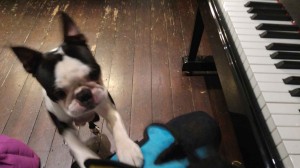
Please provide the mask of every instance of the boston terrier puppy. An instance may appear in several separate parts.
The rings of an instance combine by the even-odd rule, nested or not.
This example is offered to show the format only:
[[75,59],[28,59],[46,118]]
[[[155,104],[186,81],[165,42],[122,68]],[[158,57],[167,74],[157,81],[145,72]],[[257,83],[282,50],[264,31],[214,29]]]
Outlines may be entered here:
[[79,165],[84,168],[84,161],[90,158],[98,159],[99,157],[80,141],[76,134],[74,125],[82,125],[88,121],[90,128],[95,128],[94,122],[98,115],[102,116],[107,122],[108,127],[114,138],[118,159],[122,162],[138,167],[143,164],[143,157],[139,146],[130,139],[127,133],[121,118],[117,111],[113,101],[103,83],[101,76],[101,70],[87,45],[85,36],[80,31],[72,19],[65,12],[60,12],[60,16],[62,21],[64,38],[63,43],[54,50],[44,53],[22,46],[11,46],[11,48],[28,73],[32,74],[41,85],[43,89],[46,107],[55,125],[69,147]]

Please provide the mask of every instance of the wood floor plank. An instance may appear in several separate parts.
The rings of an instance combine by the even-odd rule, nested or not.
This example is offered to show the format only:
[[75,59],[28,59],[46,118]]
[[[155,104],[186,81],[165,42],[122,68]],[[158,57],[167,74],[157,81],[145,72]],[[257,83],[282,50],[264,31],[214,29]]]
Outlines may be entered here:
[[53,139],[51,149],[47,159],[45,167],[50,168],[59,168],[59,167],[63,168],[67,168],[71,167],[71,166],[73,159],[69,151],[67,144],[64,144],[63,140],[60,134],[56,131]]
[[39,114],[37,118],[29,140],[28,142],[28,146],[35,151],[35,152],[40,158],[41,167],[46,167],[46,162],[50,151],[52,146],[52,142],[54,137],[56,128],[55,127],[51,120],[45,107],[45,102],[43,102],[39,112]]
[[9,41],[13,31],[12,31],[16,26],[18,22],[18,17],[22,15],[26,10],[26,8],[17,8],[19,2],[22,5],[26,6],[26,1],[17,1],[19,0],[5,1],[4,0],[0,2],[0,10],[1,8],[0,16],[1,20],[0,27],[0,35],[2,40],[0,42],[0,47],[1,45],[0,52],[1,53],[3,49],[4,44],[5,45],[7,45],[8,40]]
[[135,32],[135,49],[133,79],[132,104],[130,137],[134,140],[140,140],[143,136],[143,134],[145,127],[152,123],[152,102],[151,97],[152,93],[151,82],[151,61],[150,34],[151,22],[150,24],[151,16],[151,7],[150,1],[137,1],[136,4]]
[[152,104],[153,122],[159,122],[164,123],[170,120],[174,115],[172,111],[172,101],[171,97],[172,97],[171,87],[169,66],[169,62],[167,52],[168,45],[167,44],[167,32],[166,21],[164,17],[167,8],[167,4],[163,1],[155,0],[151,0],[151,40],[152,72],[151,76],[152,82]]
[[[174,1],[166,1],[167,5],[167,11],[165,17],[166,22],[167,26],[167,34],[168,52],[167,50],[169,61],[170,74],[172,93],[172,97],[173,109],[174,117],[193,111],[194,107],[193,97],[192,94],[192,90],[189,76],[183,76],[181,71],[182,65],[182,59],[181,59],[185,52],[184,49],[184,45],[183,36],[181,32],[181,23],[179,18],[180,16],[174,3]],[[189,17],[184,19],[190,19]]]
[[101,16],[101,21],[99,29],[99,32],[96,44],[95,55],[95,57],[98,63],[100,63],[102,74],[102,78],[105,86],[108,87],[109,83],[113,56],[113,51],[115,50],[116,46],[117,21],[117,20],[119,16],[119,9],[118,4],[114,1],[106,1],[102,4],[101,5],[100,10],[103,12]]
[[14,106],[12,114],[11,114],[3,132],[3,134],[5,134],[20,140],[26,143],[27,143],[29,139],[37,117],[40,110],[43,98],[43,96],[41,92],[41,88],[38,82],[31,78],[24,85],[15,106]]
[[[118,1],[117,15],[114,10],[114,16],[116,20],[116,35],[115,48],[112,54],[112,59],[110,75],[108,89],[112,97],[116,103],[116,107],[123,120],[125,128],[129,133],[130,129],[131,112],[132,102],[131,98],[132,92],[133,66],[135,30],[133,29],[135,20],[135,6],[134,1]],[[104,133],[107,132],[107,127],[104,127]],[[113,142],[111,147],[115,147]]]
[[[6,65],[4,66],[9,67],[9,69],[6,73],[5,81],[4,79],[0,88],[0,95],[2,96],[0,99],[0,103],[1,107],[6,107],[2,109],[0,111],[1,118],[0,121],[0,131],[3,132],[5,126],[10,116],[14,110],[13,110],[28,75],[25,71],[23,67],[20,63],[16,61],[16,57],[13,55],[11,51],[7,49],[7,51],[3,52],[0,57],[4,57],[6,60]],[[17,44],[21,43],[26,42],[26,40],[29,33],[30,35],[31,28],[34,24],[36,20],[31,18],[32,21],[27,20],[26,18],[22,18],[22,22],[20,22],[24,27],[19,25],[20,29],[18,31],[14,32],[14,34],[12,38],[12,43]],[[35,12],[33,16],[34,19],[37,14],[38,16],[38,12]],[[28,8],[28,12],[32,12],[31,11],[30,5],[28,5],[29,9]],[[40,1],[41,3],[42,4],[38,6],[42,6],[43,2],[44,1]]]
[[[8,45],[16,41],[23,41],[20,39],[25,39],[28,33],[33,25],[35,21],[34,16],[36,16],[39,14],[31,12],[32,6],[29,6],[33,2],[27,1],[14,1],[8,2],[4,1],[1,8],[2,12],[0,12],[1,23],[0,26],[0,36],[2,40],[0,42],[0,52],[1,58],[0,65],[1,69],[0,74],[0,87],[2,87],[6,79],[8,74],[11,69],[12,62],[14,62],[15,58],[10,56],[11,51],[8,47]],[[26,15],[33,15],[32,21],[26,20]],[[25,6],[23,8],[18,6]],[[43,0],[39,3],[44,2]]]
[[131,103],[132,85],[133,64],[134,48],[134,30],[131,28],[134,27],[135,15],[134,7],[133,1],[122,1],[120,4],[117,21],[116,46],[113,55],[109,85],[109,90],[116,103],[117,108],[119,111],[124,121],[125,126],[127,130],[129,130],[130,124]]
[[84,12],[85,19],[85,23],[83,28],[82,26],[82,31],[84,31],[84,33],[88,40],[88,44],[90,47],[93,54],[95,55],[96,48],[97,46],[96,44],[99,37],[99,33],[101,23],[103,20],[104,11],[103,8],[104,2],[96,0],[90,0],[86,5]]

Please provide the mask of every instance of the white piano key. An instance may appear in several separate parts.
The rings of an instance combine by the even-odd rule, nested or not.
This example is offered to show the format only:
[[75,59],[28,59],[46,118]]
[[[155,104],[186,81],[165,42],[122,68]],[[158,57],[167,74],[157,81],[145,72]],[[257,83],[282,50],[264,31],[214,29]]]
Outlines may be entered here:
[[273,119],[274,123],[276,126],[277,127],[299,127],[300,125],[300,115],[271,115],[271,116]]
[[[276,51],[267,50],[265,49],[266,50],[260,49],[243,49],[242,47],[242,51],[244,52],[242,52],[244,55],[244,57],[266,57],[272,60],[281,60],[279,59],[273,59],[271,58],[271,54],[275,53]],[[259,52],[260,51],[262,52]],[[265,51],[267,52],[264,52]]]
[[247,3],[243,2],[239,1],[240,2],[224,2],[222,3],[223,7],[226,10],[224,11],[231,12],[237,12],[241,11],[245,13],[247,13],[247,10],[251,7],[247,7],[243,6]]
[[283,82],[283,79],[289,77],[289,76],[293,76],[293,74],[270,74],[260,73],[256,73],[258,74],[254,74],[254,77],[257,82]]
[[293,97],[288,93],[265,92],[261,92],[261,93],[258,98],[258,103],[261,109],[262,108],[263,108],[266,103],[298,103],[299,105],[300,101],[300,97]]
[[[251,22],[247,23],[243,22],[241,23],[237,22],[239,23],[234,23],[233,26],[235,29],[251,29],[256,30],[256,26],[260,25],[259,24],[255,22],[256,23]],[[281,23],[277,23],[275,24],[290,25],[294,25],[290,22],[286,23],[279,22]],[[225,20],[227,21],[228,19],[230,23],[231,22],[229,18],[229,15],[227,19]],[[261,31],[263,30],[259,30],[257,31]]]
[[263,49],[244,49],[244,53],[247,55],[252,56],[268,56],[275,52],[275,51],[270,50],[266,50],[265,48]]
[[225,12],[242,12],[247,13],[247,11],[249,8],[244,7],[240,7],[245,5],[243,5],[244,3],[229,2],[225,2],[224,4],[223,2],[223,8]]
[[277,130],[280,136],[280,139],[283,140],[300,140],[300,127],[277,127]]
[[262,73],[279,74],[289,74],[298,75],[300,74],[300,70],[290,69],[278,69],[273,65],[251,65],[250,69],[251,69],[253,73]]
[[288,153],[286,148],[283,142],[281,142],[277,147],[278,152],[280,156],[280,158],[284,158],[288,156]]
[[274,129],[273,132],[271,134],[272,138],[274,141],[275,145],[278,145],[282,140],[279,133],[277,129],[275,127],[275,131]]
[[266,49],[266,46],[270,44],[269,42],[250,42],[240,41],[241,46],[245,49]]
[[[276,128],[281,127],[300,127],[300,115],[271,115],[267,120],[267,124],[270,132],[272,132],[276,130]],[[275,133],[274,135],[276,135]]]
[[[253,23],[249,22],[251,23],[237,23],[233,24],[233,27],[236,29],[249,29],[250,28],[255,29],[256,25],[257,26],[259,25],[257,23]],[[228,20],[230,20],[229,18]]]
[[[266,49],[266,45],[267,46],[273,42],[264,42],[260,41],[256,42],[240,41],[241,46],[245,49],[262,49],[260,50]],[[288,43],[287,41],[285,44],[293,44],[293,42]],[[274,52],[276,51],[274,50],[269,50]],[[298,44],[298,42],[295,43]]]
[[276,145],[278,145],[280,142],[285,141],[300,141],[300,127],[278,127],[272,132],[272,136]]
[[290,39],[286,39],[270,38],[262,38],[258,35],[239,35],[238,33],[238,38],[240,41],[249,42],[260,42],[267,43],[267,45],[274,42],[281,43],[300,44],[300,40]]
[[264,20],[253,20],[249,17],[250,18],[246,17],[240,17],[230,16],[230,13],[227,14],[231,17],[230,18],[231,22],[233,22],[233,24],[238,23],[256,23],[258,25],[262,23],[278,24],[291,24],[291,22],[289,21],[280,21]]
[[241,5],[236,5],[236,6],[231,4],[227,4],[226,1],[223,6],[224,7],[224,11],[229,12],[242,12],[247,13],[248,8],[247,10],[247,8],[243,8],[239,6]]
[[263,65],[274,65],[274,64],[279,62],[284,60],[282,59],[273,59],[269,57],[271,56],[259,57],[248,56],[246,57],[248,62],[251,66],[252,64]]
[[276,127],[275,123],[272,117],[269,117],[266,121],[266,123],[270,132],[272,132]]
[[[289,155],[289,157],[287,157],[287,158],[283,160],[284,166],[287,168],[299,168],[300,166],[300,155]],[[290,163],[289,163],[285,160],[288,159],[292,162]]]
[[284,167],[289,168],[296,168],[298,167],[294,167],[294,166],[290,157],[290,156],[287,157],[282,160],[282,162],[284,166]]
[[[248,18],[246,19],[250,18],[251,20],[251,16],[254,14],[248,13],[245,11],[249,9],[244,8],[246,9],[243,11],[229,11],[227,12],[231,19],[233,17]],[[234,8],[236,8],[235,6]]]
[[296,155],[300,154],[300,141],[291,141],[285,140],[287,141],[283,141],[284,145],[287,150],[287,153],[290,154],[298,154]]
[[[247,62],[248,62],[249,66],[256,65],[269,65],[276,66],[273,64],[275,64],[281,61],[286,61],[286,59],[273,59],[267,56],[265,57],[258,57],[246,56],[242,56],[245,57]],[[300,61],[300,60],[288,60],[291,61]],[[244,60],[243,60],[244,62],[246,61]]]
[[264,30],[254,30],[253,28],[251,29],[248,28],[250,27],[246,28],[238,28],[234,27],[235,29],[236,34],[241,35],[255,35],[260,36],[258,35],[264,32]]
[[254,89],[254,92],[257,99],[258,97],[261,93],[262,92],[273,92],[282,93],[280,92],[285,93],[289,93],[289,90],[294,90],[292,89],[300,88],[300,86],[298,85],[287,85],[283,83],[272,83],[258,82]]
[[286,69],[278,69],[273,65],[254,65],[256,64],[250,65],[252,66],[246,64],[248,64],[248,61],[245,61],[244,64],[245,68],[247,65],[250,68],[246,69],[246,72],[249,80],[250,79],[253,77],[253,74],[261,74],[259,73],[266,74],[288,74],[296,76],[299,76],[300,70]]
[[[242,33],[238,33],[241,32],[241,29],[237,29],[234,27],[233,26],[234,30],[234,33],[238,35],[247,35],[249,36],[251,37],[247,38],[247,36],[246,37],[246,39],[251,39],[250,40],[252,39],[252,41],[256,39],[253,39],[255,37],[259,37],[259,34],[265,32],[261,30],[257,30],[254,28],[246,28],[242,29],[243,31]],[[242,38],[244,36],[240,37]],[[245,38],[244,39],[245,41]]]
[[281,115],[300,115],[299,111],[300,107],[300,104],[282,103],[266,103],[262,110],[263,115],[266,120],[272,115],[276,114]]

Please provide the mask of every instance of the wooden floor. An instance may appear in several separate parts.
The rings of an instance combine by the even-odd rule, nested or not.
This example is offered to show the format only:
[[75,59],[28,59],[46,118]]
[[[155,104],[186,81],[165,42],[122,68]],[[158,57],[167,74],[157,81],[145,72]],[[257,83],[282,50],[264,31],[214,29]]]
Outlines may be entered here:
[[[217,77],[187,76],[181,72],[181,57],[187,54],[190,44],[195,13],[196,0],[183,0],[88,0],[0,0],[0,108],[0,132],[22,141],[27,144],[40,156],[42,167],[64,168],[70,166],[72,160],[67,147],[50,121],[44,106],[44,102],[41,92],[41,88],[32,76],[28,75],[9,49],[4,46],[11,45],[25,45],[43,51],[47,51],[57,46],[62,40],[59,21],[56,15],[58,11],[63,10],[70,14],[87,37],[91,49],[102,68],[104,82],[114,99],[124,121],[131,138],[135,140],[141,140],[144,128],[149,124],[155,122],[163,123],[177,116],[196,110],[206,111],[220,123],[223,137],[220,152],[228,161],[241,160],[239,151],[228,115],[221,88]],[[198,53],[203,54],[210,54],[210,49],[205,33]],[[91,136],[88,129],[84,127],[79,129],[80,136],[85,138]],[[112,138],[108,132],[105,123],[101,120],[98,124],[108,138]],[[111,151],[115,146],[111,144]]]

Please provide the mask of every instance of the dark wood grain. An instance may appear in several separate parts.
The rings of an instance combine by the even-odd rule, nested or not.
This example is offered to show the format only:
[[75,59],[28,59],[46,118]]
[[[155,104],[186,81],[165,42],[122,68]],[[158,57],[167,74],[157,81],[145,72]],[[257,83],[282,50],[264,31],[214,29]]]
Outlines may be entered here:
[[111,9],[113,14],[113,19],[116,19],[116,34],[115,49],[112,55],[112,61],[108,89],[116,104],[117,109],[119,112],[124,122],[125,127],[128,133],[130,130],[131,113],[132,103],[132,91],[133,69],[134,52],[135,36],[135,30],[133,29],[135,20],[135,6],[134,1],[130,1],[118,1],[117,7]]
[[[23,66],[16,60],[16,58],[7,47],[4,52],[3,51],[1,55],[4,61],[3,68],[3,75],[5,76],[1,82],[0,93],[1,97],[0,102],[1,107],[5,107],[6,108],[1,108],[0,112],[1,116],[0,123],[0,129],[2,133],[8,120],[10,116],[14,111],[14,107],[17,101],[24,84],[28,76],[28,75],[24,70]],[[33,4],[34,8],[37,8],[36,3],[30,1],[28,5],[28,11],[26,7],[27,12],[23,13],[22,15],[32,14],[33,16],[32,18],[28,18],[20,16],[22,20],[17,24],[21,24],[20,29],[13,29],[13,34],[10,40],[17,41],[22,44],[25,43],[27,44],[27,37],[31,32],[32,27],[35,23],[35,18],[40,14],[36,12],[32,13],[32,8],[29,4]],[[38,6],[43,6],[43,1],[39,1],[41,2]],[[22,14],[17,14],[20,15]]]
[[151,11],[150,1],[137,1],[136,4],[135,32],[135,46],[134,63],[133,82],[132,101],[131,122],[130,137],[135,140],[140,140],[143,135],[144,128],[152,122],[152,101],[151,97],[152,93],[151,86],[151,58],[150,37],[151,27],[150,23]]
[[46,167],[46,163],[49,155],[49,153],[52,149],[53,151],[52,144],[56,130],[56,129],[51,120],[45,107],[45,103],[43,101],[42,107],[41,107],[37,118],[35,122],[34,127],[31,134],[30,133],[30,138],[28,142],[28,146],[36,152],[36,153],[40,158],[41,167]]
[[171,119],[174,115],[172,111],[172,95],[171,86],[169,65],[169,61],[167,51],[168,47],[167,38],[167,31],[165,15],[166,15],[167,3],[164,1],[155,0],[151,0],[151,44],[152,68],[152,72],[151,76],[152,82],[152,104],[153,122],[159,122],[164,123]]
[[167,5],[166,13],[165,17],[167,30],[167,40],[168,44],[167,49],[167,53],[169,61],[170,78],[171,82],[172,94],[172,101],[173,111],[174,117],[190,112],[194,110],[194,105],[191,86],[190,77],[184,76],[180,70],[182,65],[181,57],[185,54],[185,48],[181,26],[180,15],[179,11],[174,1],[166,1]]
[[[123,118],[126,129],[133,140],[139,140],[143,138],[143,132],[146,126],[154,122],[164,123],[177,116],[194,111],[205,111],[215,118],[220,124],[223,136],[221,150],[221,154],[229,161],[240,159],[231,122],[226,112],[226,103],[223,97],[223,93],[218,80],[199,76],[188,76],[181,73],[181,57],[188,54],[193,28],[196,1],[192,0],[184,1],[174,0],[109,1],[87,0],[46,0],[42,1],[8,0],[0,0],[0,16],[1,20],[0,27],[0,37],[15,45],[25,45],[31,48],[43,51],[51,50],[61,43],[62,39],[61,27],[57,12],[63,10],[70,14],[78,25],[80,29],[87,37],[89,46],[96,59],[101,66],[102,78],[115,101],[118,110]],[[70,167],[73,160],[67,147],[53,125],[47,113],[39,84],[32,76],[27,74],[12,52],[6,48],[0,47],[0,64],[1,68],[0,77],[0,132],[27,143],[41,158],[41,167]],[[98,123],[102,133],[106,135],[111,144],[106,145],[113,153],[115,146],[112,137],[106,126],[106,122],[102,118]],[[211,46],[208,41],[209,37],[204,33],[198,54],[208,55],[212,53]],[[86,126],[79,128],[78,134],[85,141],[93,136]],[[4,40],[0,40],[0,46],[7,44]]]

